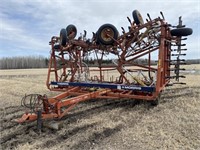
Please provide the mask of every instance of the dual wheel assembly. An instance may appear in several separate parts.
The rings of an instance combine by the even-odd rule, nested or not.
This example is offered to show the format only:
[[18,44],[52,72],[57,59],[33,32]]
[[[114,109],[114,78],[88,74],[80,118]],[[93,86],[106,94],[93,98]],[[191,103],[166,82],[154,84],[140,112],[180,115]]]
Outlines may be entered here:
[[[114,26],[111,24],[105,24],[101,26],[96,33],[96,42],[97,44],[108,45],[112,45],[115,41],[116,40],[117,40],[119,33],[115,26]],[[60,30],[60,45],[65,46],[66,46],[66,43],[70,40],[74,39],[75,38],[77,34],[77,30],[76,26],[71,24],[66,27],[66,29],[64,29],[64,28]]]
[[[113,45],[118,38],[119,37],[119,33],[117,29],[114,25],[110,24],[105,24],[101,26],[96,33],[95,37],[96,36],[95,41],[97,45],[101,44],[102,45]],[[77,33],[77,29],[75,25],[71,24],[67,26],[66,29],[61,29],[60,34],[60,45],[65,46],[68,41],[73,39],[76,37]],[[192,30],[191,28],[186,28],[182,27],[180,28],[172,29],[171,31],[171,35],[174,36],[178,36],[178,37],[182,36],[186,36],[191,35],[193,31]],[[142,25],[144,24],[144,20],[143,20],[142,16],[138,10],[134,10],[132,13],[132,16],[136,25]]]
[[65,30],[64,27],[62,30],[61,28],[60,35],[60,45],[65,46],[68,41],[75,38],[77,34],[77,30],[76,26],[75,26],[71,24],[67,26]]

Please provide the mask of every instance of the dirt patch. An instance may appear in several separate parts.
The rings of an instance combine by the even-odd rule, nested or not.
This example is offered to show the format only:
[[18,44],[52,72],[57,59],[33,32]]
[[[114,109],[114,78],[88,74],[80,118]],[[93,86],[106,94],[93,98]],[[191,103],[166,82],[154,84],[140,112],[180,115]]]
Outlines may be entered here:
[[[188,148],[192,148],[197,149],[200,145],[199,141],[200,139],[200,127],[197,121],[200,121],[200,111],[195,107],[200,107],[199,100],[199,87],[181,87],[183,88],[171,89],[166,89],[161,98],[160,103],[157,107],[152,107],[146,102],[142,100],[139,104],[132,100],[92,100],[81,104],[68,115],[58,121],[63,123],[63,127],[59,130],[54,130],[44,127],[41,133],[39,134],[36,129],[36,122],[23,124],[19,124],[12,122],[13,118],[22,113],[21,107],[17,106],[7,107],[1,110],[1,121],[2,125],[1,132],[1,145],[3,149],[11,149],[15,148],[20,149],[50,149],[106,149],[125,149],[136,148],[143,149],[168,148],[166,147],[175,148],[184,148],[184,141]],[[160,137],[161,141],[158,140],[158,136]],[[154,141],[152,145],[150,141]],[[193,117],[192,120],[189,116]]]
[[64,124],[60,130],[54,130],[44,127],[43,128],[41,133],[38,133],[36,127],[36,122],[19,124],[13,121],[24,113],[24,109],[20,106],[21,100],[24,94],[35,93],[47,94],[50,97],[57,93],[48,92],[43,82],[46,78],[39,76],[39,72],[35,78],[29,77],[25,78],[17,77],[0,79],[2,84],[0,88],[2,92],[0,114],[0,121],[1,149],[31,150],[40,149],[38,150],[49,149],[75,149],[73,150],[82,149],[136,149],[140,150],[147,149],[198,149],[200,146],[200,100],[200,90],[199,82],[197,82],[198,75],[190,75],[184,80],[188,85],[168,87],[163,91],[158,107],[151,107],[148,102],[142,101],[138,102],[130,99],[123,100],[95,99],[81,103],[76,107],[66,116],[59,120],[54,120]]

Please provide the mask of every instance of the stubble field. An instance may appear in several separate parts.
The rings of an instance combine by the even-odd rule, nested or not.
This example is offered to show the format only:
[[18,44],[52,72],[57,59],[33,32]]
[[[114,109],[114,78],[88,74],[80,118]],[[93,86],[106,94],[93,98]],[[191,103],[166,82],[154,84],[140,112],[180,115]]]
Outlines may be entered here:
[[157,107],[151,107],[146,101],[136,105],[135,100],[93,100],[81,103],[66,116],[58,122],[62,122],[62,126],[60,130],[55,130],[44,127],[40,135],[36,130],[36,122],[20,124],[14,122],[14,119],[19,117],[24,113],[24,109],[21,106],[21,99],[24,95],[33,93],[46,94],[50,97],[56,95],[57,93],[48,91],[45,85],[47,69],[8,70],[0,70],[0,107],[0,119],[1,125],[0,127],[1,145],[0,149],[15,149],[19,150],[38,149],[64,149],[87,149],[115,149],[120,150],[133,149],[142,150],[146,149],[150,150],[161,149],[200,149],[200,65],[191,65],[186,67],[189,71],[184,73],[188,77],[182,81],[187,83],[187,85],[178,85],[171,87],[167,87],[162,94],[160,102]]

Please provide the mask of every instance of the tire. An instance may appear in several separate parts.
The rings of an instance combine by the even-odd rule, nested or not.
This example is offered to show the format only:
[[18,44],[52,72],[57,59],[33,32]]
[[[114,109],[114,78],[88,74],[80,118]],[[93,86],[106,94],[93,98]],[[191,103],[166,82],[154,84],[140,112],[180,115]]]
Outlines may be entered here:
[[151,106],[153,106],[153,107],[158,105],[161,97],[161,92],[155,100],[153,100],[149,101]]
[[60,34],[60,45],[65,46],[67,41],[67,34],[66,29],[61,29]]
[[[97,34],[97,43],[99,43],[103,45],[112,45],[115,41],[113,39],[117,40],[118,36],[118,29],[117,31],[116,27],[111,24],[105,24],[103,25],[98,29]],[[107,36],[108,33],[111,37]]]
[[172,36],[187,36],[192,34],[193,32],[194,31],[190,28],[176,28],[178,29],[173,29],[170,31]]
[[153,106],[157,106],[159,104],[159,100],[157,99],[150,101],[150,105]]
[[67,36],[68,39],[74,39],[76,37],[77,33],[77,29],[75,25],[70,24],[70,26],[69,24],[66,28]]
[[138,10],[134,10],[132,13],[132,14],[134,21],[137,25],[141,25],[145,23],[144,22],[142,16]]

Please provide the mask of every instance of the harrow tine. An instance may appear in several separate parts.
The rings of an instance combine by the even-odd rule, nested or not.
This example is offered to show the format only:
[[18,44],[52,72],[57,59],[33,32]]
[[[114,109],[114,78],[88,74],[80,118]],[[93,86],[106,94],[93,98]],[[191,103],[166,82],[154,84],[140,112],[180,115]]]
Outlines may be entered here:
[[183,68],[172,68],[167,71],[175,71],[180,70],[185,71],[187,69]]
[[147,15],[150,21],[152,21],[152,20],[149,13],[147,13]]
[[125,29],[122,27],[121,27],[123,35],[125,33]]
[[85,29],[84,32],[83,37],[86,38],[87,32]]
[[172,86],[176,84],[186,85],[186,83],[180,82],[176,82],[172,83],[168,83],[166,86]]
[[[183,62],[179,62],[180,65],[186,65],[188,63]],[[170,63],[170,65],[176,65],[176,63]]]
[[180,40],[187,40],[187,38],[183,38]]
[[[177,76],[169,76],[164,78],[168,79],[172,79],[177,78]],[[180,77],[179,75],[178,78],[187,78],[185,76],[181,75]]]
[[186,54],[171,54],[171,56],[186,56]]
[[177,84],[186,85],[186,83],[180,82],[176,82],[172,84]]
[[186,46],[186,44],[182,44],[176,43],[178,44],[172,44],[172,46]]
[[131,26],[132,24],[131,19],[127,16],[128,21],[130,24]]
[[182,25],[182,16],[180,16],[179,19],[179,24],[175,27],[180,28],[184,28],[185,26],[186,25]]
[[165,18],[162,11],[160,11],[160,13],[163,19],[165,20]]
[[188,49],[184,48],[186,49],[174,49],[171,51],[186,51]]

